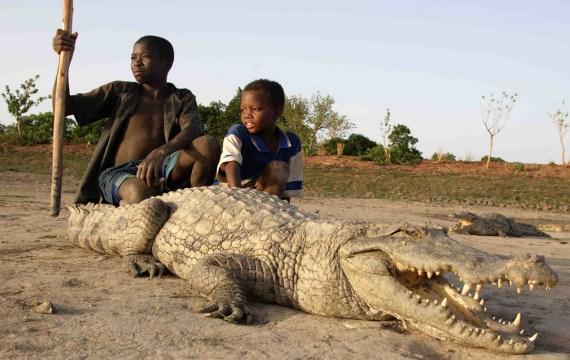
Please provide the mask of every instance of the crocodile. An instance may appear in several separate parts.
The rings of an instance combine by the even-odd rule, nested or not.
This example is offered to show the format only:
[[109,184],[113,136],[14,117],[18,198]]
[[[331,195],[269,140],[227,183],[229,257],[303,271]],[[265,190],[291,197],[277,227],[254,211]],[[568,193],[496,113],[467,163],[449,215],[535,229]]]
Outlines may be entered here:
[[480,216],[470,212],[458,212],[452,216],[459,221],[449,230],[456,233],[473,235],[490,236],[513,237],[531,236],[536,237],[551,237],[546,233],[541,231],[534,226],[529,224],[521,223],[497,213],[484,214]]
[[[247,301],[268,302],[290,307],[312,314],[330,317],[384,321],[401,321],[405,328],[415,328],[436,338],[499,352],[517,354],[529,352],[533,349],[537,334],[530,337],[521,334],[521,314],[511,322],[496,319],[487,312],[481,292],[483,285],[511,283],[520,291],[523,287],[550,289],[558,283],[558,276],[546,263],[544,257],[535,255],[509,257],[490,254],[460,243],[449,237],[444,228],[422,225],[404,224],[394,227],[359,221],[345,221],[321,218],[316,214],[305,212],[283,200],[259,191],[212,186],[184,189],[148,199],[138,204],[115,207],[103,204],[71,205],[66,236],[74,245],[99,252],[121,256],[135,274],[149,272],[151,276],[164,268],[187,281],[192,292],[207,299],[206,305],[199,312],[231,322],[248,322],[253,318]],[[459,280],[464,284],[460,289],[453,285]]]

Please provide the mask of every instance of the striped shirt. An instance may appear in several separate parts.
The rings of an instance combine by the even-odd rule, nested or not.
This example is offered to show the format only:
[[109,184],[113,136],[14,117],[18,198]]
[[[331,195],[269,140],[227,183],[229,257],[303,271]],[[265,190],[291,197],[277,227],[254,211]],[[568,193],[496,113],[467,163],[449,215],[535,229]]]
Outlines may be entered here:
[[258,135],[250,134],[242,124],[234,124],[228,131],[224,139],[223,144],[222,152],[218,166],[218,174],[221,164],[234,161],[240,164],[240,170],[242,179],[254,179],[261,175],[268,163],[274,160],[284,161],[289,164],[290,171],[285,190],[284,196],[291,197],[298,197],[303,195],[302,191],[303,183],[303,168],[301,148],[301,142],[297,135],[289,132],[285,132],[278,128],[279,137],[278,152],[274,155],[262,139]]

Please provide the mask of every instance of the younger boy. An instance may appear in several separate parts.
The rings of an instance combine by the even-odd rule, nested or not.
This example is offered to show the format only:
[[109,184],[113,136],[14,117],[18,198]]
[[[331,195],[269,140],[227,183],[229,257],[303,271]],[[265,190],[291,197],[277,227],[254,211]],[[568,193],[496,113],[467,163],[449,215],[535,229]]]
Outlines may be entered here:
[[299,138],[295,134],[283,131],[276,126],[277,119],[282,115],[285,99],[284,90],[278,82],[263,79],[250,82],[242,91],[241,98],[240,114],[242,123],[234,125],[229,129],[224,139],[221,158],[218,167],[218,176],[222,182],[227,182],[230,187],[254,188],[287,200],[292,196],[302,196],[302,185],[303,175],[301,145]]

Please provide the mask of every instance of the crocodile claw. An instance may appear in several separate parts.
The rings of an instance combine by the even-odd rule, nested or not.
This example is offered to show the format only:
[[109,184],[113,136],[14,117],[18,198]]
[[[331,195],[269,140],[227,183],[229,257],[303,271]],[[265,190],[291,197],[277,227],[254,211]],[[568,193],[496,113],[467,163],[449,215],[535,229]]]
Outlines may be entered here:
[[231,305],[224,304],[210,303],[198,311],[200,313],[205,313],[206,317],[218,318],[231,323],[241,323],[250,324],[254,323],[253,316],[250,310],[246,307],[239,306],[235,304],[229,304]]
[[164,265],[159,262],[151,255],[135,255],[126,257],[128,269],[133,276],[134,277],[139,277],[144,275],[148,273],[150,279],[156,276],[155,275],[159,278],[161,278],[165,270]]

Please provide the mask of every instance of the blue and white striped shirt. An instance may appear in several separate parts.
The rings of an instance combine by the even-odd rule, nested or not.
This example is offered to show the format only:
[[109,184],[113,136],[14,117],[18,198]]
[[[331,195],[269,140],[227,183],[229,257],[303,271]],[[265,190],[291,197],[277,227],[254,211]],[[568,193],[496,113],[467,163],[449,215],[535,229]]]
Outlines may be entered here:
[[278,152],[274,155],[270,150],[263,140],[258,136],[254,134],[250,134],[242,124],[234,124],[228,131],[224,139],[223,144],[222,152],[218,166],[218,173],[221,164],[234,161],[239,162],[242,179],[254,179],[261,175],[268,163],[274,160],[284,161],[289,164],[290,171],[285,190],[284,196],[293,197],[297,197],[302,196],[303,178],[303,167],[300,138],[293,133],[285,132],[278,128],[279,136]]

